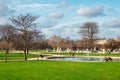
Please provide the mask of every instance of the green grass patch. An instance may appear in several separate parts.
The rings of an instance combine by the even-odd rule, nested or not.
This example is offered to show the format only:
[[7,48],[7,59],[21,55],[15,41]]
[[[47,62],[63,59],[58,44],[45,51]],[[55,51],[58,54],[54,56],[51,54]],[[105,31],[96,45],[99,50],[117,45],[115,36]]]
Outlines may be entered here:
[[[24,54],[22,53],[11,53],[7,54],[7,59],[10,60],[23,60],[24,58]],[[27,58],[34,58],[39,56],[35,54],[27,54]],[[4,60],[4,54],[2,52],[0,55],[0,60]]]
[[29,50],[29,52],[46,52],[46,50]]
[[10,62],[4,63],[6,62],[0,62],[0,67],[1,65],[0,72],[0,80],[119,80],[120,78],[120,67],[119,69],[120,64],[117,62],[102,62],[104,63],[98,62],[73,62],[55,61],[25,61],[21,62]]
[[92,56],[111,56],[120,57],[120,54],[116,53],[106,54],[99,53],[95,53],[91,54],[92,53],[88,54],[82,53],[77,53],[79,54],[75,54],[78,55],[89,56],[87,55]]
[[[47,50],[29,50],[29,52],[35,52],[46,53],[46,51]],[[54,50],[51,49],[47,51],[49,53],[54,53]]]

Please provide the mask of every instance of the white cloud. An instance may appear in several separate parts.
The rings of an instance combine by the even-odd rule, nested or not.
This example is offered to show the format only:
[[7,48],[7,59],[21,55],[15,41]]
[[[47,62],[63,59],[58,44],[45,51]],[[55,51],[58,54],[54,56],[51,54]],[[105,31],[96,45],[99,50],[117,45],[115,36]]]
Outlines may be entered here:
[[8,22],[7,18],[4,17],[0,17],[0,26],[2,24],[6,24]]
[[0,24],[4,24],[9,20],[7,20],[9,16],[15,12],[15,11],[9,8],[8,3],[7,1],[10,1],[8,0],[0,0]]
[[67,3],[63,1],[64,2],[62,2],[59,4],[58,5],[59,8],[65,8],[68,4]]
[[41,20],[39,26],[42,28],[49,28],[54,27],[57,23],[57,21],[56,20],[44,19],[42,22]]
[[102,24],[100,26],[100,32],[99,33],[101,37],[112,38],[116,37],[120,35],[120,30],[119,32],[120,28],[120,19],[116,18],[112,18],[106,21]]
[[64,23],[58,23],[52,27],[44,28],[42,28],[42,32],[46,35],[47,38],[53,35],[59,35],[65,38],[67,37],[71,37],[73,39],[79,38],[78,29],[79,31],[78,27],[79,29],[77,22],[76,24]]
[[0,6],[0,16],[8,16],[14,13],[15,11],[14,10],[10,10],[7,6]]
[[10,9],[7,4],[7,1],[3,0],[0,0],[0,16],[6,16],[11,14],[15,12],[15,11]]
[[17,5],[16,7],[20,9],[23,8],[33,8],[31,9],[36,8],[53,8],[57,6],[57,4],[43,4],[35,3],[33,4],[27,4]]
[[77,10],[77,14],[80,16],[85,17],[94,17],[106,15],[102,12],[104,12],[104,7],[102,6],[96,6],[94,7],[81,7],[81,8]]
[[61,13],[57,13],[59,12],[55,13],[50,13],[48,16],[48,18],[57,19],[62,18],[64,15]]
[[106,22],[105,21],[103,25],[110,28],[120,28],[120,19],[114,19]]

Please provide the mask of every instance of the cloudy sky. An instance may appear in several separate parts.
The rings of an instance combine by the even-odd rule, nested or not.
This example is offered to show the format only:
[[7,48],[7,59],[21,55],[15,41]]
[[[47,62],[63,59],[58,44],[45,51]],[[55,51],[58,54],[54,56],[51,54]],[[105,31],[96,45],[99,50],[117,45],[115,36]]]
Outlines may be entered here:
[[37,19],[38,27],[47,37],[54,35],[59,35],[65,38],[65,37],[69,37],[72,39],[78,39],[80,38],[80,34],[78,34],[79,28],[84,22],[91,21],[97,22],[99,26],[100,31],[99,32],[99,36],[101,37],[105,37],[109,38],[113,37],[120,36],[120,0],[0,0],[0,24],[5,24],[9,22],[8,19],[10,17],[14,15],[16,15],[30,13],[33,15],[39,16],[38,21]]

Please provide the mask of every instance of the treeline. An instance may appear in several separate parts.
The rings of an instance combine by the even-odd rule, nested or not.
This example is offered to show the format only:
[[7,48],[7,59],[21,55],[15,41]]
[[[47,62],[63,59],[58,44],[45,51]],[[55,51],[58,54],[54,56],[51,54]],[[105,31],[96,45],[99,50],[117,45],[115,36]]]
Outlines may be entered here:
[[[61,36],[59,36],[53,35],[53,37],[52,35],[46,43],[49,43],[47,44],[53,48],[53,49],[59,47],[63,50],[66,50],[68,48],[72,50],[76,50],[75,51],[77,50],[83,52],[81,51],[86,51],[87,48],[91,53],[96,53],[97,51],[110,54],[110,53],[114,51],[119,52],[120,52],[120,37],[116,37],[115,39],[111,39],[101,38],[97,38],[93,39],[93,44],[92,45],[94,46],[91,46],[91,43],[88,38],[83,38],[79,40],[72,40],[69,38],[63,39],[65,38],[61,38]],[[92,52],[91,47],[93,47],[93,51]]]
[[98,39],[98,35],[97,37],[98,31],[99,30],[97,24],[98,23],[92,22],[87,22],[80,26],[80,31],[79,33],[84,37],[80,40],[72,40],[69,38],[62,38],[61,36],[53,35],[48,39],[45,38],[45,35],[42,34],[41,30],[36,28],[37,24],[36,21],[38,17],[30,14],[22,15],[21,13],[20,15],[9,18],[10,23],[5,25],[1,25],[0,28],[0,49],[5,51],[5,54],[8,54],[10,49],[19,50],[23,50],[24,52],[24,59],[27,60],[27,56],[26,55],[29,51],[30,50],[36,50],[49,48],[50,49],[57,49],[55,48],[59,47],[63,50],[67,49],[68,48],[72,50],[84,50],[89,49],[91,52],[92,53],[94,52],[94,48],[99,49],[104,49],[110,53],[114,50],[120,48],[120,39],[118,36],[117,40],[113,39],[106,39],[106,43],[98,44],[98,42],[102,39]]

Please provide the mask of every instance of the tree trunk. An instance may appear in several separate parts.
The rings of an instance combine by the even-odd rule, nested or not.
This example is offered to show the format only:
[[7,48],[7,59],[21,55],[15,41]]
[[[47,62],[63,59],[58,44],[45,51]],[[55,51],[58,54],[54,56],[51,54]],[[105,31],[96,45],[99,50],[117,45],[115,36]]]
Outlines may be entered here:
[[95,49],[91,48],[91,54],[93,54],[94,50]]
[[9,54],[9,49],[6,49],[6,54]]
[[7,59],[8,49],[5,49],[4,56],[4,61],[7,62]]
[[27,58],[27,50],[25,48],[24,53],[24,59],[26,62]]
[[90,47],[91,53],[92,55],[94,51],[94,47],[93,40],[90,40]]

